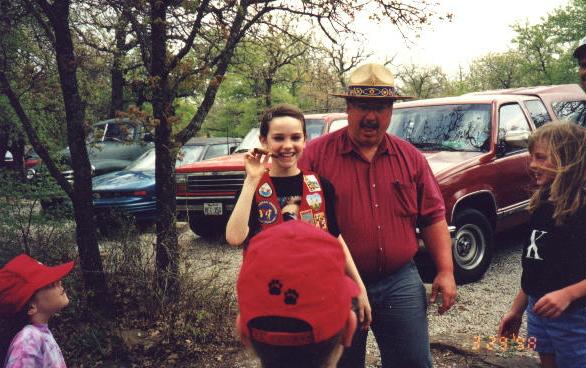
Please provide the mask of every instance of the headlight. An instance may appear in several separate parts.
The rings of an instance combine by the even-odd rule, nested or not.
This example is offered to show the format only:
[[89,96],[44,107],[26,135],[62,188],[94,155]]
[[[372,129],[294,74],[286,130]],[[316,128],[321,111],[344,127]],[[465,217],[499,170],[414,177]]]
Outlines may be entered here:
[[183,174],[175,174],[175,180],[176,184],[186,184],[187,182],[187,175]]
[[33,169],[31,168],[27,170],[26,174],[26,178],[27,180],[31,180],[35,177],[36,173],[37,172]]
[[185,193],[187,190],[187,175],[185,174],[177,174],[175,175],[176,189],[176,193]]

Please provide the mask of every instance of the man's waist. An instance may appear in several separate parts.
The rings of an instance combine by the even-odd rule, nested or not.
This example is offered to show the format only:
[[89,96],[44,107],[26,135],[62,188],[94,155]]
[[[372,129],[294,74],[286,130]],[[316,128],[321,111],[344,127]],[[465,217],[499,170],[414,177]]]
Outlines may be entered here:
[[361,273],[361,276],[366,287],[371,287],[384,282],[386,280],[392,278],[405,271],[406,269],[411,267],[414,263],[412,257],[405,261],[405,262],[383,272],[379,272],[374,274],[365,274],[364,277]]

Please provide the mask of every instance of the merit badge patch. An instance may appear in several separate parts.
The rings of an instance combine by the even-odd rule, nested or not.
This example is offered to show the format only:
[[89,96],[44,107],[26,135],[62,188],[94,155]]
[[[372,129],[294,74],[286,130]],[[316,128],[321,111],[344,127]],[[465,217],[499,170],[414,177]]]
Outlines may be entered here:
[[258,191],[260,196],[265,197],[270,197],[272,194],[273,193],[270,185],[268,184],[270,183],[265,183],[261,185]]
[[319,213],[314,214],[314,218],[315,224],[316,226],[322,229],[327,230],[327,224],[326,220],[325,215],[323,212],[319,212]]
[[319,210],[322,203],[322,198],[320,194],[319,193],[316,193],[306,196],[306,200],[309,206],[315,211]]
[[305,211],[301,211],[300,214],[300,220],[304,222],[312,224],[314,223],[312,211],[311,210],[307,210]]
[[304,180],[310,192],[320,191],[321,189],[319,182],[315,176],[316,175],[304,175]]
[[270,224],[276,221],[277,217],[277,209],[275,205],[268,201],[262,201],[257,205],[259,216],[259,222],[263,224]]

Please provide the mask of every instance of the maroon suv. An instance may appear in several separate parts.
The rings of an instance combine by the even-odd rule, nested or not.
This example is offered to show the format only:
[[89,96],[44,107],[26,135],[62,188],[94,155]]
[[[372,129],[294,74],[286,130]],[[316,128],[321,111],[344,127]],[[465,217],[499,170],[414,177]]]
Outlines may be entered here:
[[447,221],[452,227],[454,240],[453,253],[456,277],[459,282],[468,282],[480,279],[490,264],[493,250],[493,235],[525,222],[528,218],[527,207],[531,186],[531,181],[528,171],[527,137],[537,127],[554,119],[569,120],[584,125],[586,120],[586,95],[578,85],[560,85],[481,92],[455,97],[404,102],[395,105],[389,132],[409,141],[425,155],[438,181],[445,201]]

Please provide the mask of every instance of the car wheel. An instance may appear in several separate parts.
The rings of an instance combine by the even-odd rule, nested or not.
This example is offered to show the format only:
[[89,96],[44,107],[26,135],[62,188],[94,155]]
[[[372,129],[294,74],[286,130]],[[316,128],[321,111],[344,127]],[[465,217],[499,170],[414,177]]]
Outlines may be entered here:
[[456,279],[458,283],[467,283],[479,280],[486,271],[490,264],[492,258],[493,248],[493,231],[491,226],[484,214],[477,210],[473,209],[466,209],[456,214],[455,218],[456,232],[455,240],[452,251],[454,262],[454,271]]
[[204,216],[192,215],[188,217],[191,230],[200,237],[212,240],[214,240],[224,235],[225,229],[226,221],[223,217],[215,218]]

